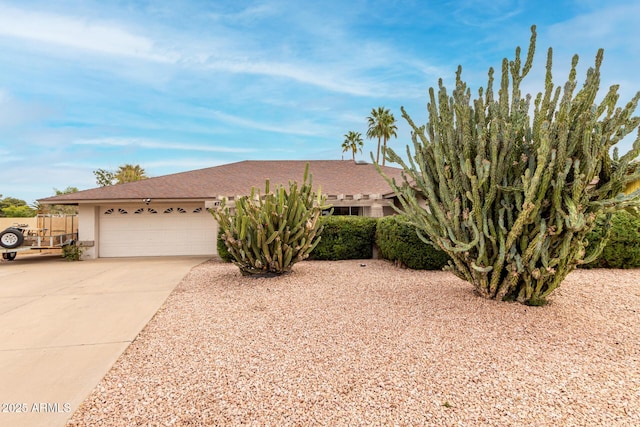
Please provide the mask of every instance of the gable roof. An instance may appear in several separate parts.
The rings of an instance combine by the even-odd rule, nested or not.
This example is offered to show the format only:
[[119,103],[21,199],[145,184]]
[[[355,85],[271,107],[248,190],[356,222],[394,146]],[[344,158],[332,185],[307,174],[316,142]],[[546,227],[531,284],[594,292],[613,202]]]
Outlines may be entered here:
[[[287,185],[289,181],[302,182],[305,166],[309,162],[309,172],[313,178],[314,191],[321,189],[322,193],[330,196],[335,195],[375,194],[386,195],[392,193],[391,188],[378,172],[373,164],[362,164],[347,160],[297,160],[263,161],[248,160],[214,167],[156,177],[134,182],[102,187],[37,200],[44,204],[72,204],[96,201],[153,199],[151,200],[174,199],[208,200],[224,196],[229,197],[249,194],[253,186],[263,192],[266,179],[270,179],[271,189],[280,184]],[[385,166],[381,168],[386,175],[400,181],[401,169]]]

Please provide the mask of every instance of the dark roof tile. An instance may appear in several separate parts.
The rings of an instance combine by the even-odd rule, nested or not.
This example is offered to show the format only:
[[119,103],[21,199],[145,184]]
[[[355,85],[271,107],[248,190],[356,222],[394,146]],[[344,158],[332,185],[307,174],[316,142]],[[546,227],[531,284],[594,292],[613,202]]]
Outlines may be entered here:
[[[97,200],[174,199],[210,199],[220,196],[232,196],[249,194],[252,187],[264,191],[265,180],[269,178],[273,189],[276,184],[286,184],[290,181],[302,182],[305,165],[309,162],[309,171],[313,178],[313,185],[317,192],[319,186],[323,194],[331,195],[378,194],[382,195],[391,193],[391,189],[387,183],[380,175],[373,164],[357,164],[352,161],[328,160],[315,160],[251,161],[247,160],[203,169],[150,178],[145,180],[111,186],[101,187],[42,199],[38,201],[45,204],[87,202]],[[382,168],[388,176],[400,181],[401,169],[386,166]]]

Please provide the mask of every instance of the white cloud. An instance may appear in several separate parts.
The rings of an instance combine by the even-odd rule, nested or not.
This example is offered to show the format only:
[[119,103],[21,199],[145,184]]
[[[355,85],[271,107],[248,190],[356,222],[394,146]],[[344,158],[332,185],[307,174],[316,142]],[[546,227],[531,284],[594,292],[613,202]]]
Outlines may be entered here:
[[182,158],[184,159],[165,160],[161,160],[145,162],[145,169],[150,171],[157,170],[161,173],[175,173],[180,169],[187,171],[190,170],[199,169],[218,166],[229,162],[226,161],[212,161],[205,159],[198,159]]
[[[73,51],[87,52],[110,57],[133,58],[152,64],[176,65],[184,70],[205,71],[211,70],[239,74],[257,75],[286,79],[338,93],[367,97],[377,96],[402,97],[393,82],[383,82],[394,69],[406,69],[408,65],[429,74],[438,69],[398,54],[391,46],[352,37],[342,31],[335,30],[324,46],[308,53],[306,62],[298,61],[296,51],[288,52],[288,42],[277,43],[265,49],[264,45],[256,45],[254,39],[240,37],[239,33],[215,22],[223,19],[213,19],[215,30],[206,35],[168,29],[160,37],[135,33],[121,24],[96,19],[28,10],[0,4],[0,38],[16,38],[34,43],[36,47],[46,46],[47,55],[67,55]],[[246,9],[237,14],[234,19],[245,21],[271,12],[271,6],[266,5]],[[124,70],[119,64],[115,72],[136,77],[136,69],[153,81],[153,74],[142,64],[128,64]],[[379,78],[367,75],[373,69],[388,76]],[[307,33],[300,36],[305,40],[315,35]],[[51,46],[57,46],[63,49],[51,50]],[[114,67],[114,62],[101,65]],[[344,56],[349,58],[345,65]]]
[[549,31],[550,38],[563,46],[586,47],[595,50],[599,47],[619,47],[637,51],[639,47],[637,41],[640,34],[640,28],[637,23],[637,17],[640,12],[640,3],[633,3],[609,6],[606,2],[601,4],[597,10],[577,16],[572,19],[550,26]]
[[[570,57],[577,52],[580,56],[579,75],[583,80],[587,67],[593,67],[596,54],[599,48],[604,48],[605,52],[601,70],[602,74],[602,82],[600,90],[601,97],[608,91],[609,86],[613,84],[620,84],[619,92],[621,96],[619,104],[623,106],[640,88],[635,70],[640,69],[640,27],[637,22],[637,18],[640,14],[640,2],[610,6],[606,3],[600,4],[598,9],[575,17],[567,21],[551,26],[548,30],[547,34],[543,34],[544,42],[538,42],[542,46],[552,45],[554,49],[554,70],[562,70],[558,75],[565,79],[570,66]],[[636,111],[640,111],[640,106]]]
[[254,129],[277,133],[310,136],[315,136],[326,132],[326,126],[322,126],[306,121],[302,121],[292,125],[268,124],[236,116],[219,111],[210,111],[210,114],[215,118],[221,121],[241,126],[245,128],[249,128]]
[[209,13],[208,17],[216,21],[223,22],[248,23],[252,23],[258,20],[267,18],[279,12],[279,8],[273,3],[263,3],[256,5],[252,5],[238,12],[228,13]]
[[523,0],[457,0],[452,6],[454,7],[453,14],[457,20],[468,26],[481,27],[488,27],[512,19],[523,11]]
[[373,96],[376,92],[373,84],[360,81],[351,80],[342,75],[338,75],[327,73],[326,65],[323,67],[300,66],[302,65],[283,62],[275,62],[242,60],[226,58],[215,59],[209,58],[205,66],[210,69],[225,71],[235,73],[243,73],[285,78],[291,79],[296,81],[336,92],[359,96]]
[[11,165],[16,163],[19,162],[23,162],[27,160],[28,159],[23,156],[15,155],[15,153],[4,152],[0,152],[0,164],[7,164]]
[[73,142],[73,144],[78,145],[104,146],[121,147],[133,146],[143,148],[170,150],[193,151],[227,153],[243,153],[252,152],[252,149],[209,145],[186,144],[173,142],[157,141],[140,138],[118,137],[111,137],[107,138],[80,139]]
[[[205,158],[179,158],[174,159],[147,161],[142,165],[148,176],[159,176],[164,174],[175,173],[182,171],[217,166],[228,162],[225,161],[212,161]],[[89,172],[95,170],[95,165],[83,163],[71,163],[67,161],[61,161],[52,165],[60,169],[72,168],[86,175]]]
[[52,111],[42,105],[34,103],[28,103],[15,99],[6,91],[0,90],[0,128],[8,128],[39,120],[49,115]]
[[157,50],[152,39],[137,35],[115,25],[74,17],[55,14],[23,10],[0,4],[0,35],[29,40],[44,44],[52,44],[67,48],[83,50],[103,54],[137,58],[157,62],[174,62],[178,59],[177,55]]

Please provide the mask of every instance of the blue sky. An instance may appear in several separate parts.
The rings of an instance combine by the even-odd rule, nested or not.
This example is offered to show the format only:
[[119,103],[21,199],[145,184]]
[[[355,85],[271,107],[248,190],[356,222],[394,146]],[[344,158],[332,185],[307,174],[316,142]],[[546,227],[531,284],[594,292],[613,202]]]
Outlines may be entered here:
[[[451,87],[457,65],[463,65],[463,77],[474,91],[485,84],[489,66],[499,68],[502,57],[512,57],[516,45],[528,46],[530,24],[538,25],[538,44],[534,69],[523,86],[526,92],[540,92],[547,47],[554,47],[554,83],[564,84],[573,53],[581,57],[580,79],[600,48],[605,48],[602,93],[612,83],[620,83],[621,106],[640,89],[640,24],[640,3],[636,0],[537,0],[376,1],[354,0],[327,0],[201,1],[193,0],[109,1],[57,0],[0,2],[0,195],[22,198],[29,203],[72,185],[81,189],[96,187],[93,169],[114,169],[125,163],[140,164],[150,177],[249,159],[341,159],[344,134],[351,130],[366,134],[366,118],[373,107],[388,107],[398,119],[398,136],[389,145],[402,152],[409,141],[409,127],[399,115],[403,105],[417,123],[425,123],[428,87],[435,86],[440,76]],[[365,139],[364,160],[376,143]],[[631,146],[626,140],[622,152]]]

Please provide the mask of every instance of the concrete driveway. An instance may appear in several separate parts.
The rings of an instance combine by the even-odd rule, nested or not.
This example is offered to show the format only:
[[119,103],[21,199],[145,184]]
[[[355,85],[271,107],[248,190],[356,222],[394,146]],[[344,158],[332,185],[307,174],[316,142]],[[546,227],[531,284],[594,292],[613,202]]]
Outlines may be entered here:
[[58,256],[28,256],[0,264],[0,426],[63,426],[68,419],[161,306],[169,294],[193,266],[205,261],[206,257],[102,259],[68,263]]

